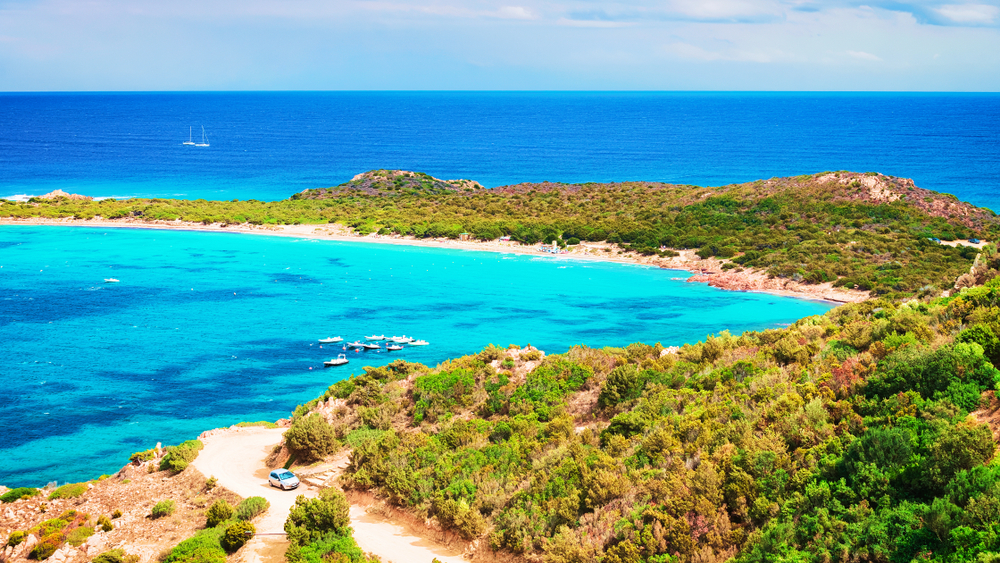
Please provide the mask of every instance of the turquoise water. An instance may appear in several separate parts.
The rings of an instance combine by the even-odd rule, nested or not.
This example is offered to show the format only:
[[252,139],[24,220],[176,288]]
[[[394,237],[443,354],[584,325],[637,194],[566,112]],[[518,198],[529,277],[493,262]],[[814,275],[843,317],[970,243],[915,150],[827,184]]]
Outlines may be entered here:
[[[635,342],[674,344],[697,340],[712,332],[770,328],[830,309],[830,304],[758,294],[726,292],[682,281],[689,273],[640,266],[493,253],[233,234],[116,229],[0,226],[0,372],[5,375],[5,391],[0,397],[0,460],[0,483],[12,486],[87,479],[119,469],[132,451],[193,438],[204,430],[241,421],[278,419],[346,375],[399,358],[430,364],[478,351],[488,344],[533,344],[550,353],[564,352],[570,345],[619,346]],[[317,338],[339,335],[350,341],[371,333],[406,334],[429,340],[432,345],[389,354],[349,352],[350,365],[325,369],[321,363],[344,350],[318,346]],[[103,284],[111,276],[122,283]]]

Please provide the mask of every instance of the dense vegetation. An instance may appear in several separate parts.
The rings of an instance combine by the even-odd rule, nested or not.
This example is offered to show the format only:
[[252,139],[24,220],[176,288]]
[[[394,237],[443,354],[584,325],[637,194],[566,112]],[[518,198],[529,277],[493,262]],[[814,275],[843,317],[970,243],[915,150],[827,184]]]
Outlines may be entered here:
[[[519,348],[493,348],[431,368],[399,361],[333,385],[323,397],[297,410],[296,419],[319,411],[339,443],[354,448],[343,484],[348,489],[374,490],[388,500],[496,550],[550,562],[817,562],[1000,561],[1000,464],[991,427],[979,421],[1000,409],[993,393],[1000,376],[993,363],[1000,353],[1000,282],[998,278],[950,297],[895,302],[884,298],[840,307],[824,315],[802,319],[786,329],[711,336],[674,354],[645,344],[599,350],[580,347],[530,363]],[[289,521],[293,563],[333,556],[345,539],[342,501],[332,492],[321,533],[297,531],[309,519],[302,513]],[[974,272],[978,277],[996,266],[993,256]],[[363,556],[352,550],[345,560],[360,561]]]
[[973,236],[993,241],[1000,232],[1000,222],[993,212],[963,203],[951,196],[917,188],[911,181],[874,174],[830,173],[711,188],[643,182],[574,185],[545,183],[483,189],[474,183],[436,180],[426,175],[393,171],[372,171],[336,188],[306,191],[279,202],[146,199],[87,201],[63,200],[0,204],[0,217],[60,217],[184,221],[230,224],[341,224],[362,235],[372,233],[458,238],[464,231],[484,241],[507,235],[522,243],[604,241],[618,244],[622,249],[650,255],[665,252],[660,248],[697,249],[700,256],[729,259],[733,268],[755,268],[776,276],[814,283],[832,281],[840,285],[894,295],[944,289],[972,264],[976,250],[952,248],[928,240],[929,236],[947,240]]
[[[206,527],[200,530],[193,536],[181,542],[159,558],[162,563],[225,563],[227,554],[237,551],[256,531],[254,525],[247,519],[241,519],[240,514],[259,514],[258,508],[263,505],[266,511],[267,501],[261,497],[250,497],[239,504],[235,510],[223,500],[218,501],[212,505],[206,515]],[[219,516],[224,514],[225,518],[216,520]]]

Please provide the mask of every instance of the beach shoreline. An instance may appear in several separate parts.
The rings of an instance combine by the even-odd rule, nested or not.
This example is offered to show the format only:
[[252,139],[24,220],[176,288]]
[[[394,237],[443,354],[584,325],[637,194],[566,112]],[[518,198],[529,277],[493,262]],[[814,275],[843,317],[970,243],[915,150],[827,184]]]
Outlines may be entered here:
[[563,259],[630,264],[686,271],[695,274],[686,281],[694,283],[705,283],[716,288],[731,291],[745,291],[840,304],[863,301],[869,298],[869,292],[834,287],[830,284],[804,284],[791,280],[770,277],[765,273],[749,269],[723,270],[724,261],[713,258],[703,259],[697,256],[694,250],[676,250],[680,256],[666,258],[657,256],[642,256],[636,253],[623,251],[614,244],[604,243],[582,243],[571,248],[568,252],[557,254],[538,251],[540,245],[523,245],[514,241],[487,241],[446,239],[442,238],[424,239],[394,235],[359,235],[340,224],[261,225],[243,224],[236,225],[208,224],[180,221],[144,221],[133,219],[53,219],[33,217],[21,219],[0,216],[0,226],[50,226],[104,228],[124,228],[260,235],[335,241],[386,244],[432,248],[493,252]]

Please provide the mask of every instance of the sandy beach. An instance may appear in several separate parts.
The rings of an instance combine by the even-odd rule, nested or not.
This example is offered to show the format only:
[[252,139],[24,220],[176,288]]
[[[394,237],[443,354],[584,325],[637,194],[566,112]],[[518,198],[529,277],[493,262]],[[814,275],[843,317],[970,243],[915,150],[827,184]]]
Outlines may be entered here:
[[668,258],[641,255],[623,251],[614,244],[586,242],[569,248],[568,252],[557,254],[539,251],[539,245],[523,245],[515,241],[485,241],[436,238],[421,239],[392,235],[373,234],[362,236],[355,234],[348,228],[338,224],[296,225],[208,224],[179,221],[143,221],[129,218],[112,220],[98,218],[87,220],[66,218],[60,219],[33,218],[21,219],[1,217],[0,225],[159,229],[290,237],[346,242],[384,244],[521,254],[556,259],[585,260],[631,264],[689,271],[695,274],[687,281],[695,283],[705,283],[723,290],[758,292],[796,298],[828,301],[837,303],[860,302],[869,298],[869,292],[833,287],[831,283],[819,284],[802,284],[789,279],[771,278],[765,273],[748,269],[723,271],[722,267],[725,262],[714,258],[702,259],[696,255],[694,250],[677,250],[679,256]]

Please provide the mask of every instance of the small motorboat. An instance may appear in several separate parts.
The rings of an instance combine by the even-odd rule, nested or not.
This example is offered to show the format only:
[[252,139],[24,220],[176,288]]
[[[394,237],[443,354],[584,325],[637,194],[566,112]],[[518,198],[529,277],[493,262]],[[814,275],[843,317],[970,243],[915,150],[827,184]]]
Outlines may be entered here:
[[319,340],[320,343],[338,343],[343,341],[342,337],[337,336],[337,337],[328,338],[320,339]]
[[364,343],[360,345],[362,346],[361,347],[367,350],[369,350],[380,349],[380,345],[376,344]]
[[386,350],[389,351],[395,351],[402,350],[404,347],[398,344],[390,344],[386,346]]
[[365,336],[366,341],[378,341],[385,340],[385,335],[374,335],[372,336]]
[[349,363],[349,361],[344,354],[340,354],[336,359],[332,359],[324,362],[324,366],[336,366],[343,365]]
[[394,336],[388,339],[389,340],[396,343],[402,343],[400,344],[412,342],[414,339],[410,337],[404,336]]
[[411,346],[424,346],[429,345],[429,342],[428,342],[424,340],[417,340],[409,342],[410,347]]
[[107,278],[109,279],[104,279],[104,282],[107,283],[118,283],[121,281],[115,278]]
[[347,344],[348,347],[357,348],[361,348],[365,346],[365,344],[364,344],[359,341],[355,341]]

